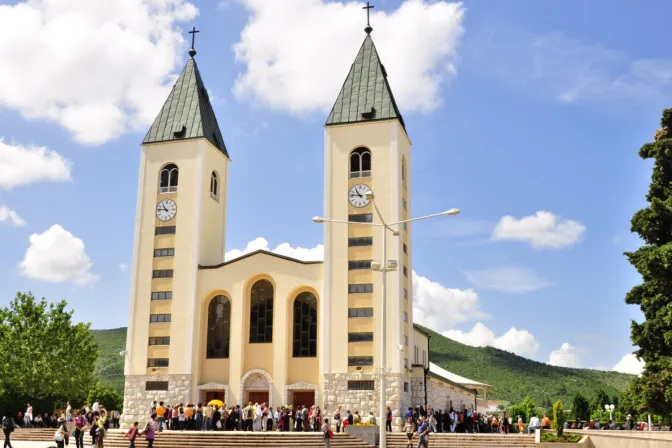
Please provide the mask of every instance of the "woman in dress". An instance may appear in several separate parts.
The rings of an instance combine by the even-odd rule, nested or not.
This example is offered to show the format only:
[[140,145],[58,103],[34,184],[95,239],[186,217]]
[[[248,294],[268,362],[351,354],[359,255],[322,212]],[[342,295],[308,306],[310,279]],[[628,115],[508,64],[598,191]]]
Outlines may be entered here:
[[260,404],[259,403],[255,403],[254,409],[253,426],[253,431],[258,432],[258,431],[262,431],[262,409]]

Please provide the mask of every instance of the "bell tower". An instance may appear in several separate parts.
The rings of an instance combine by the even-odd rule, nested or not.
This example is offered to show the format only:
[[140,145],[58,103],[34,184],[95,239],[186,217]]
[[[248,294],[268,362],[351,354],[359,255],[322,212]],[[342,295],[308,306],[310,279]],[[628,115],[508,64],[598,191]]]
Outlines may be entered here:
[[[364,193],[370,189],[374,193],[376,206],[387,223],[399,222],[410,217],[410,153],[411,143],[388,81],[387,73],[370,34],[372,30],[369,24],[365,30],[367,34],[351,67],[325,125],[324,138],[325,181],[324,190],[324,217],[349,223],[324,223],[324,283],[322,315],[329,316],[323,327],[321,371],[324,383],[325,408],[328,412],[345,403],[345,395],[361,400],[361,412],[379,414],[379,376],[381,367],[387,372],[387,403],[396,418],[411,401],[409,349],[413,332],[412,324],[411,243],[410,224],[399,226],[397,235],[387,232],[387,259],[397,261],[398,269],[387,273],[386,314],[386,335],[381,335],[382,311],[382,274],[371,270],[371,261],[383,262],[383,228],[374,225],[380,222],[372,203]],[[381,337],[387,341],[385,366],[381,365]]]
[[197,271],[199,265],[211,265],[223,262],[225,250],[226,204],[226,189],[230,159],[195,58],[193,39],[190,57],[158,115],[143,140],[141,149],[127,341],[125,353],[125,367],[124,426],[150,415],[148,395],[172,403],[189,402],[194,395],[198,353],[194,339],[197,314]]

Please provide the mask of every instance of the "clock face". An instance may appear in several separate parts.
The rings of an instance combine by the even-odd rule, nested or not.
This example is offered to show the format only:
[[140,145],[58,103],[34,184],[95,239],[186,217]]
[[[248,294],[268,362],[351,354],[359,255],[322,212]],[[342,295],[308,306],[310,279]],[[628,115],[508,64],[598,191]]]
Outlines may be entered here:
[[173,200],[169,199],[164,199],[158,203],[156,210],[156,215],[160,221],[168,221],[174,218],[176,214],[177,208],[176,204]]
[[365,184],[357,184],[350,189],[348,194],[350,203],[355,207],[359,208],[364,207],[370,203],[370,199],[366,198],[366,193],[372,190]]

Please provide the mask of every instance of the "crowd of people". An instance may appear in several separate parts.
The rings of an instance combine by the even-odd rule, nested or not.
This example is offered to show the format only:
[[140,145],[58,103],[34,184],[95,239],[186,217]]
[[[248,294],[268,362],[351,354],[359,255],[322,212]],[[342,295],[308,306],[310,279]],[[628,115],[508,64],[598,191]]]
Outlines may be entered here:
[[68,401],[64,410],[52,413],[34,414],[32,405],[27,403],[25,412],[19,412],[14,419],[10,412],[6,412],[2,419],[2,427],[5,437],[4,448],[11,448],[11,433],[18,428],[50,428],[55,429],[54,440],[58,448],[63,448],[69,444],[70,439],[74,437],[76,448],[84,448],[84,434],[88,432],[92,439],[92,444],[99,448],[104,448],[104,441],[107,431],[111,428],[119,428],[120,413],[112,410],[109,414],[102,403],[95,401],[90,407],[87,403],[80,409],[74,410]]
[[[333,434],[332,429],[339,433],[350,425],[378,423],[372,412],[362,416],[358,410],[344,410],[339,406],[333,413],[331,423],[318,406],[284,406],[274,409],[265,403],[250,403],[246,406],[229,406],[216,400],[206,404],[169,404],[153,401],[151,408],[151,416],[142,430],[139,422],[135,422],[124,436],[129,440],[130,448],[135,448],[135,439],[142,434],[151,448],[157,434],[165,430],[182,431],[270,431],[323,432],[325,446],[329,446]],[[408,435],[408,446],[412,445],[417,437],[418,447],[427,446],[430,433],[532,433],[537,429],[547,429],[551,427],[550,419],[546,413],[542,419],[532,416],[527,427],[519,414],[515,423],[505,410],[499,416],[492,413],[480,413],[471,407],[456,411],[452,407],[448,410],[434,410],[431,406],[408,407],[404,415],[405,424],[401,430]],[[120,415],[118,411],[107,411],[102,403],[96,401],[90,406],[86,405],[74,411],[69,402],[64,409],[54,413],[34,414],[32,406],[28,402],[25,413],[19,412],[14,419],[8,412],[2,419],[2,427],[5,438],[4,448],[12,448],[10,434],[17,428],[55,428],[54,439],[58,448],[64,448],[73,437],[77,448],[84,448],[83,440],[84,434],[89,433],[94,447],[103,448],[107,430],[119,427]],[[566,429],[645,429],[645,422],[634,424],[629,414],[623,425],[617,425],[612,418],[603,428],[597,420],[568,422],[564,424]],[[388,406],[385,424],[387,431],[392,431],[393,414]]]
[[205,405],[201,403],[196,405],[179,403],[173,405],[155,401],[152,405],[151,414],[156,417],[157,425],[157,431],[161,433],[164,429],[184,431],[276,431],[316,432],[320,431],[323,423],[323,414],[318,406],[284,406],[274,409],[266,403],[255,403],[249,402],[247,406],[228,406],[220,402],[212,402]]

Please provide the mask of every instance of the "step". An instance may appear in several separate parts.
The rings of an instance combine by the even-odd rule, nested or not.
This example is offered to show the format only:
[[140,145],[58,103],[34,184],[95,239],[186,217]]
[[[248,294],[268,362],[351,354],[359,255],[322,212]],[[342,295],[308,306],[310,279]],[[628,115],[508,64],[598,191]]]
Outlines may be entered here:
[[[219,431],[215,432],[195,431],[164,431],[158,435],[154,443],[154,448],[257,448],[268,447],[319,448],[323,447],[322,434],[313,432],[308,433],[282,432],[243,432],[237,431],[229,432]],[[534,436],[517,434],[506,435],[498,434],[440,434],[430,434],[430,444],[434,448],[535,448]],[[54,429],[19,429],[12,434],[12,439],[18,441],[28,441],[53,442]],[[366,443],[346,433],[337,433],[332,441],[334,448],[357,448],[370,447]],[[129,442],[124,438],[125,430],[109,430],[104,444],[108,448],[126,448]],[[387,434],[388,448],[406,448],[407,438],[405,433],[396,432]],[[141,435],[136,441],[137,448],[146,448],[147,443]],[[91,445],[91,439],[87,431],[83,440],[87,448]],[[71,437],[69,448],[75,445]],[[413,444],[417,444],[417,436]]]

